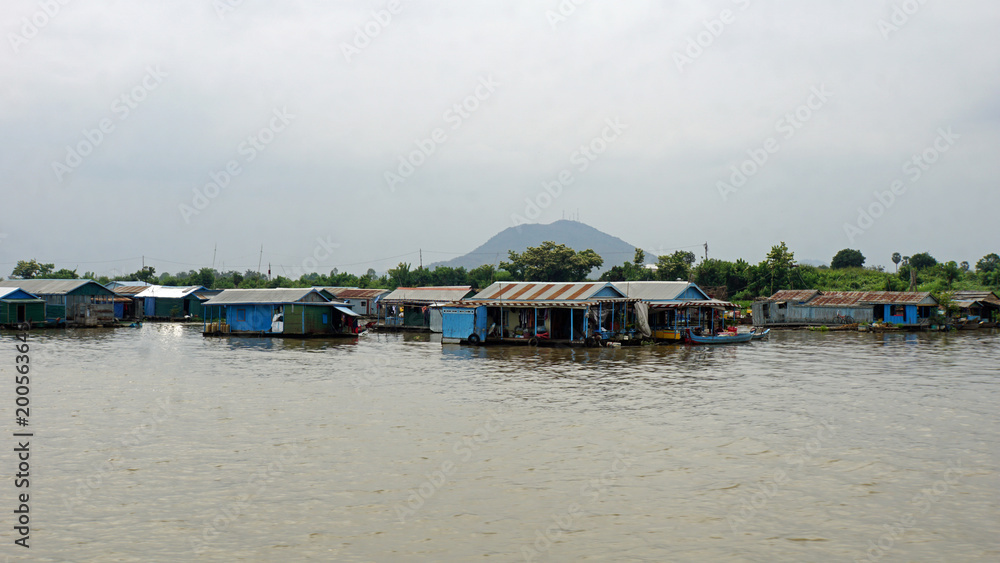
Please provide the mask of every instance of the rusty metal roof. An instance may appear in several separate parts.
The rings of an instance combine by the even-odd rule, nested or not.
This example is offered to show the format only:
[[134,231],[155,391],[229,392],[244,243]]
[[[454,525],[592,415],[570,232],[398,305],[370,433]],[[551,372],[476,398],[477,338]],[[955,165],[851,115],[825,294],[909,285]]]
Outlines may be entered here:
[[928,292],[892,292],[886,291],[872,292],[850,291],[789,290],[782,290],[770,297],[767,301],[792,302],[809,306],[832,307],[842,307],[884,304],[926,305],[934,305],[938,304]]
[[816,290],[780,290],[770,297],[768,300],[773,301],[781,301],[804,302],[808,301],[817,295],[820,291]]
[[[487,300],[538,301],[583,301],[591,299],[594,295],[609,286],[615,288],[610,282],[555,282],[551,283],[537,282],[496,282],[469,299],[480,301]],[[621,290],[615,289],[621,295]]]
[[[288,303],[303,304],[313,304],[344,305],[345,303],[328,301],[317,290],[310,288],[278,288],[274,289],[227,289],[209,299],[203,306],[249,304],[284,304]],[[312,301],[304,301],[313,293],[320,299]]]
[[133,286],[120,286],[112,288],[111,289],[114,293],[120,296],[126,296],[131,297],[135,296],[139,293],[146,290],[149,286]]

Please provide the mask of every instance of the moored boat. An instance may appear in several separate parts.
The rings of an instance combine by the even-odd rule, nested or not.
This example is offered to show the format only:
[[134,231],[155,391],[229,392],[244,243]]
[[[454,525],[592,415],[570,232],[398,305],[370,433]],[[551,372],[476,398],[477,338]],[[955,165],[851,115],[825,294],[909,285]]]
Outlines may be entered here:
[[757,328],[751,330],[750,334],[752,335],[752,340],[763,340],[768,338],[771,329],[765,329],[759,333]]
[[685,334],[685,343],[692,344],[703,344],[707,345],[716,344],[727,344],[744,343],[749,342],[753,339],[754,333],[723,334],[711,336],[696,335],[690,328]]

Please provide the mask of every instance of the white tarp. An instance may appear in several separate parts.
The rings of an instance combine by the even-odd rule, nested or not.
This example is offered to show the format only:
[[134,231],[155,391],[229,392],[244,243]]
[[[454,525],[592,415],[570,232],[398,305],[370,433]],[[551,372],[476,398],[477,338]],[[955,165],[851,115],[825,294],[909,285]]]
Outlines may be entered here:
[[634,304],[634,308],[636,315],[636,323],[641,334],[645,337],[651,337],[652,335],[648,319],[648,305],[644,302],[639,301]]

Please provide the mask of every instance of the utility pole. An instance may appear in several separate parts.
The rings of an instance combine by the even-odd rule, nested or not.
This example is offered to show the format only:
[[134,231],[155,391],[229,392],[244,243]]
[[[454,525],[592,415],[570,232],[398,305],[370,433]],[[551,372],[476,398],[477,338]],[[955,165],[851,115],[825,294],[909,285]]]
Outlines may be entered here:
[[214,271],[214,265],[216,260],[217,248],[217,244],[216,242],[213,252],[212,270],[213,269]]
[[259,279],[260,274],[260,270],[262,259],[262,254],[263,246],[261,245],[259,260],[257,272]]
[[422,249],[419,249],[419,261],[420,265],[419,266],[421,270],[423,268],[422,263]]
[[704,244],[705,257],[704,258],[707,262],[708,258],[708,244],[706,241]]

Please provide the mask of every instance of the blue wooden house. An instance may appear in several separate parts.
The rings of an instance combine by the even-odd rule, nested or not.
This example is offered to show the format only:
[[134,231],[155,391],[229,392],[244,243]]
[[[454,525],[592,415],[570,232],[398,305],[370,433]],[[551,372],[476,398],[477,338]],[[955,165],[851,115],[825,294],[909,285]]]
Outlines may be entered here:
[[204,335],[238,334],[269,336],[315,337],[326,336],[356,336],[358,329],[357,320],[359,316],[345,302],[331,301],[318,290],[311,288],[300,288],[280,289],[226,289],[203,304],[205,326]]

